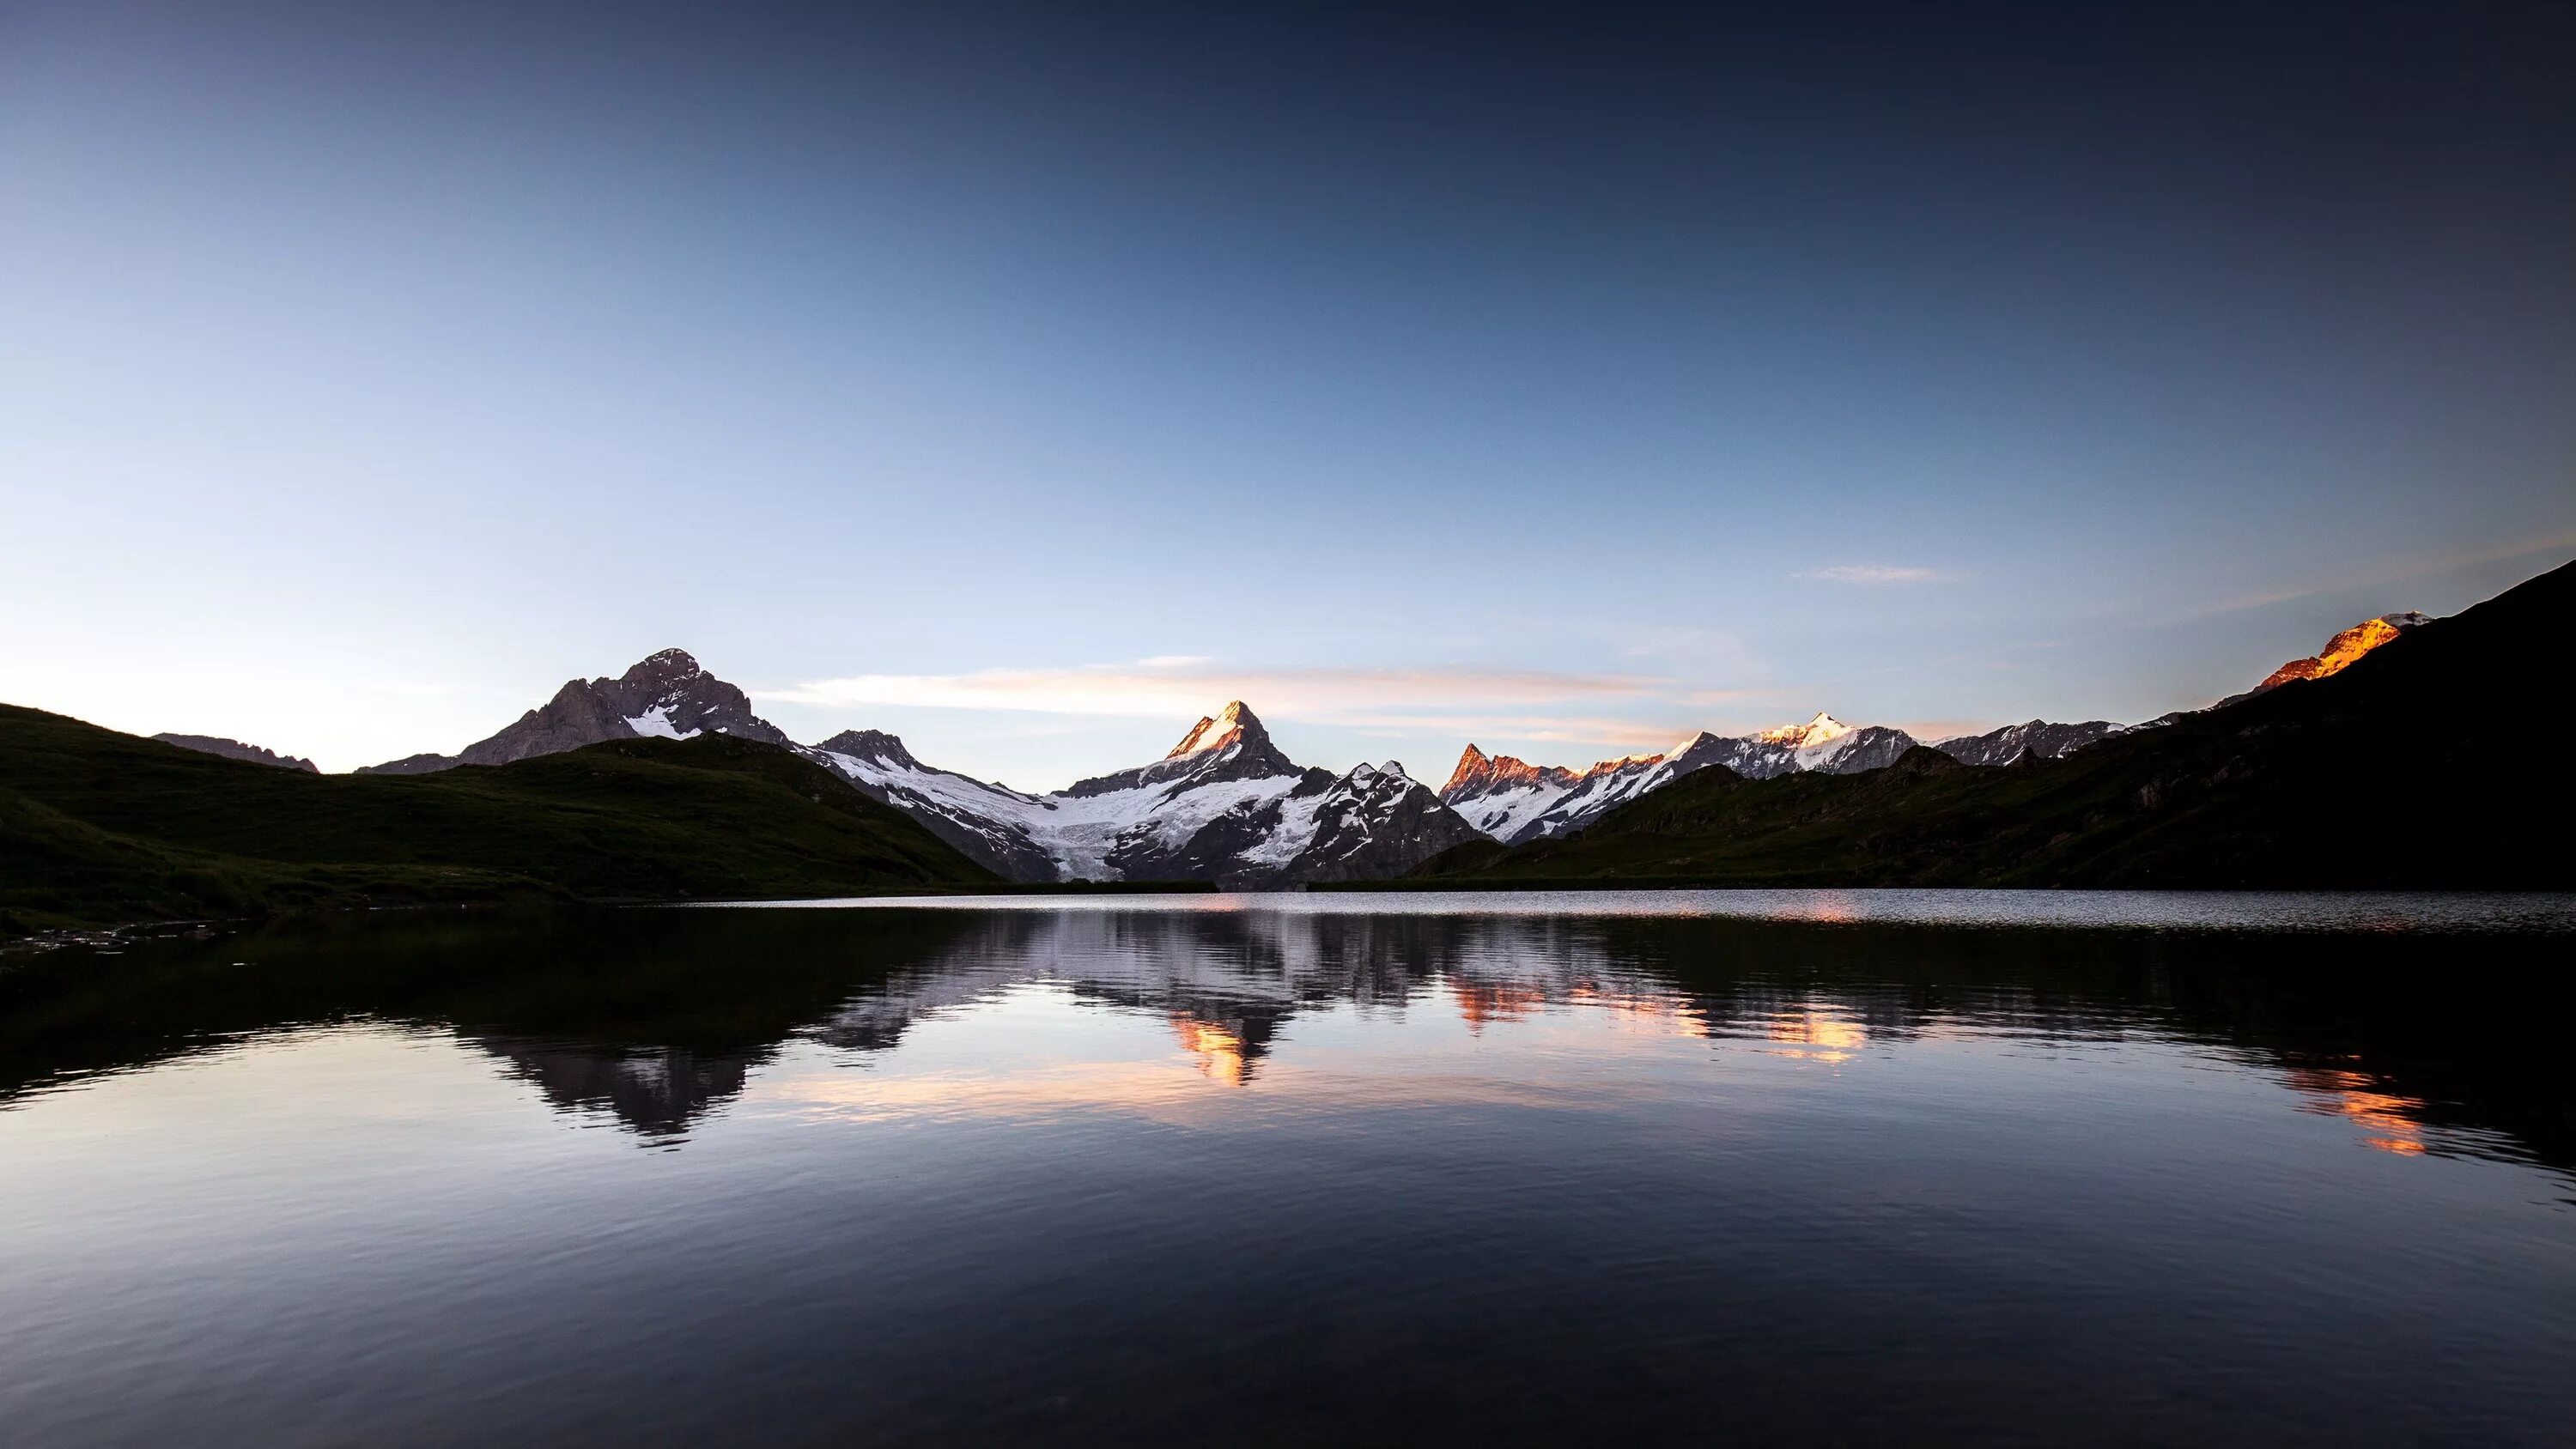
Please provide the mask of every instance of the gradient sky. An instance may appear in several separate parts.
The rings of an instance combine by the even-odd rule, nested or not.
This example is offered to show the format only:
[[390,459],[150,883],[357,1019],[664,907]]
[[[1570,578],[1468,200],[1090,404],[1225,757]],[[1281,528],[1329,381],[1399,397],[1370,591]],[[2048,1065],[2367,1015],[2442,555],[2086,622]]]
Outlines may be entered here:
[[1437,782],[1464,743],[1571,764],[1829,711],[1933,734],[2032,717],[2139,719],[2228,694],[2370,613],[2455,610],[2576,554],[2576,13],[2565,7],[2158,7],[1850,8],[1799,26],[1596,6],[1201,13],[1203,6],[258,5],[19,1],[0,15],[0,697],[130,730],[227,733],[342,768],[482,737],[559,686],[682,645],[799,737],[891,727],[932,762],[1037,788],[1152,757],[1229,696],[1246,697],[1301,762],[1395,757]]

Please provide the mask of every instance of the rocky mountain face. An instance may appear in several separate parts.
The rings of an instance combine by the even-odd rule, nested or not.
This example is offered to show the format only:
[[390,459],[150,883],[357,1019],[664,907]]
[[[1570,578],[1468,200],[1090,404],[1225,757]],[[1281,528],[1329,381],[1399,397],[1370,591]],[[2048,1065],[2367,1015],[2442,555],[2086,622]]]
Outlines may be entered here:
[[311,773],[319,773],[318,766],[309,759],[281,755],[270,750],[227,738],[171,733],[161,733],[150,737],[160,742],[195,751],[243,761]]
[[2006,726],[1980,735],[1958,736],[1933,742],[1931,747],[1969,765],[1992,766],[2011,764],[2027,755],[2039,759],[2051,759],[2137,727],[2110,722],[2055,723],[2035,719],[2022,724]]
[[2406,611],[2363,621],[2334,635],[2317,655],[2288,661],[2257,686],[2256,693],[2296,680],[2322,679],[2340,672],[2365,655],[2400,636],[2404,632],[2430,622],[2430,617],[2419,612]]
[[687,652],[673,648],[648,657],[615,679],[569,680],[546,705],[452,757],[426,753],[359,770],[358,774],[422,774],[463,764],[497,765],[617,739],[652,737],[683,739],[709,731],[791,748],[794,743],[781,731],[753,713],[743,691],[707,673]]
[[1201,718],[1165,757],[1151,764],[1077,782],[1062,793],[1077,798],[1108,796],[1183,781],[1199,786],[1301,775],[1303,771],[1276,749],[1262,724],[1240,701],[1229,702],[1218,716]]
[[1444,800],[1454,796],[1463,798],[1534,786],[1570,787],[1579,777],[1565,767],[1531,765],[1512,756],[1488,757],[1471,742],[1440,792]]
[[1730,738],[1703,731],[1665,752],[1600,762],[1581,772],[1530,766],[1510,757],[1490,758],[1471,744],[1440,796],[1483,834],[1507,844],[1559,837],[1578,831],[1612,809],[1701,769],[1717,765],[1751,780],[1802,771],[1847,774],[1886,767],[1917,742],[1900,730],[1875,726],[1855,728],[1821,712],[1807,722]]
[[1480,833],[1504,839],[1559,803],[1585,776],[1564,767],[1532,765],[1511,756],[1489,757],[1471,742],[1439,794],[1441,799],[1464,816]]
[[1236,889],[1393,876],[1453,845],[1476,838],[1475,829],[1394,763],[1359,766],[1343,775],[1297,766],[1276,748],[1258,718],[1238,701],[1193,726],[1166,756],[1150,764],[1079,782],[1063,791],[1034,796],[924,765],[890,735],[852,730],[810,752],[871,795],[905,810],[970,856],[1014,880],[1208,880]]

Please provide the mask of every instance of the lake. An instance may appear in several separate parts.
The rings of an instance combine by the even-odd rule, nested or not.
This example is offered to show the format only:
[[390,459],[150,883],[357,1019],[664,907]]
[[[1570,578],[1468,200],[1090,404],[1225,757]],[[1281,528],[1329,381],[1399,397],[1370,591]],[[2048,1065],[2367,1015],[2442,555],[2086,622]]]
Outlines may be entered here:
[[0,1433],[11,1445],[604,1443],[1847,1442],[2566,1445],[2576,1434],[2576,1086],[2570,1083],[2576,898],[1738,891],[1733,893],[1104,897],[318,918],[236,933],[0,957]]

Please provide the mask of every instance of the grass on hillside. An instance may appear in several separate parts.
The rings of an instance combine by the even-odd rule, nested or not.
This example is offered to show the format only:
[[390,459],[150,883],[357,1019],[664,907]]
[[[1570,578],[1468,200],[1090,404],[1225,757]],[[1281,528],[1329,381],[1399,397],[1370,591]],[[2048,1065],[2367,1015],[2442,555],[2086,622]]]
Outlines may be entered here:
[[426,776],[318,776],[188,751],[34,710],[0,705],[0,930],[248,915],[312,908],[556,896],[594,900],[781,898],[920,888],[988,888],[999,882],[902,813],[868,798],[828,771],[781,749],[723,736],[619,741],[495,768],[469,766]]

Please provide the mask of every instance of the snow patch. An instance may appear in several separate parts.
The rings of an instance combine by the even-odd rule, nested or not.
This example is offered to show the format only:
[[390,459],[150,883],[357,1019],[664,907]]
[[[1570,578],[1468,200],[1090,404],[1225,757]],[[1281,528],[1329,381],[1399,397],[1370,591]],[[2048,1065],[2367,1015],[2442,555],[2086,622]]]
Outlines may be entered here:
[[656,737],[678,740],[692,738],[703,732],[695,728],[682,733],[670,720],[671,706],[666,703],[657,705],[640,715],[626,718],[625,723],[639,737]]

